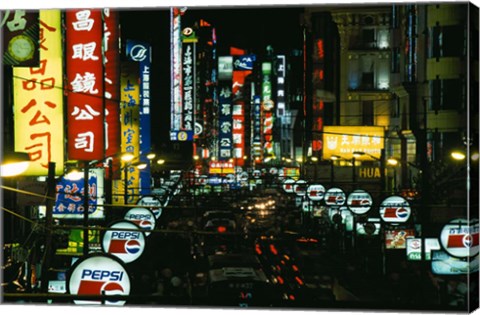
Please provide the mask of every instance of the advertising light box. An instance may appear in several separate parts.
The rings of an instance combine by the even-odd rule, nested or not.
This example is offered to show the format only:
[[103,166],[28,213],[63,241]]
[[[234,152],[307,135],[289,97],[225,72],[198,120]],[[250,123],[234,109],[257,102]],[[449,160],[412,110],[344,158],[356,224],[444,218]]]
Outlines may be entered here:
[[360,215],[367,213],[370,209],[373,203],[373,199],[369,193],[363,190],[356,190],[349,194],[349,195],[347,199],[347,205],[350,210],[355,214]]
[[358,160],[372,160],[372,158],[369,154],[379,159],[381,156],[381,151],[384,147],[384,127],[370,126],[325,126],[324,129],[323,144],[323,157],[325,160],[330,159],[332,155],[338,155],[345,159],[353,159],[353,152],[363,152],[367,154],[355,158]]
[[145,236],[149,236],[151,231],[155,229],[156,224],[156,220],[155,216],[152,211],[146,208],[137,207],[132,209],[128,210],[124,217],[125,220],[129,221],[134,223],[145,232]]
[[53,210],[53,217],[61,219],[80,219],[84,217],[84,196],[88,196],[89,212],[89,219],[105,219],[104,206],[105,201],[104,184],[104,169],[89,169],[88,190],[88,194],[85,194],[84,179],[72,180],[63,177],[57,182],[56,187],[57,192],[56,197],[55,206]]
[[130,263],[138,259],[143,253],[145,246],[145,234],[134,222],[126,221],[120,221],[110,225],[109,229],[103,234],[102,243],[102,247],[104,252],[115,256],[122,260],[125,263]]
[[445,251],[451,256],[460,257],[472,257],[478,254],[479,250],[479,226],[478,221],[474,222],[470,222],[465,219],[456,219],[451,221],[443,227],[440,237],[440,242]]
[[432,254],[431,269],[434,274],[441,275],[455,275],[468,274],[478,272],[479,268],[479,261],[478,256],[472,258],[466,257],[461,258],[449,256],[447,252],[440,250],[438,251],[433,251]]
[[386,230],[385,233],[385,248],[388,249],[406,249],[407,244],[406,243],[408,238],[413,238],[415,237],[415,233],[413,229],[398,229],[396,230]]
[[[67,283],[68,285],[68,293],[75,295],[94,295],[102,296],[107,295],[127,296],[130,294],[131,286],[130,278],[126,270],[121,261],[110,255],[100,254],[96,254],[79,260],[73,265],[70,271]],[[89,305],[102,305],[102,300],[74,300],[74,304]],[[104,305],[115,305],[119,306],[125,304],[126,301],[112,299],[104,301]]]

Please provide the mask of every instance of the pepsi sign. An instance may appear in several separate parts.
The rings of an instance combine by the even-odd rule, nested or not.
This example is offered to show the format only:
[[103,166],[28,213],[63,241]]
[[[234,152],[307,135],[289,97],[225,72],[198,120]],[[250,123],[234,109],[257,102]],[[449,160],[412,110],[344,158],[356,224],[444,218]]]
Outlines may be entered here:
[[355,214],[361,215],[367,213],[370,209],[373,203],[373,201],[371,195],[367,192],[363,190],[356,190],[349,194],[349,195],[347,199],[347,205],[350,210]]
[[295,180],[290,178],[289,179],[285,179],[283,182],[283,188],[285,192],[289,193],[293,193],[293,187],[295,183]]
[[111,225],[107,231],[103,234],[102,247],[104,252],[116,256],[125,263],[129,263],[134,261],[142,255],[145,247],[145,235],[138,225],[129,221],[121,221]]
[[398,196],[390,196],[385,199],[381,204],[379,210],[380,216],[384,222],[389,223],[399,223],[406,222],[409,218],[411,214],[411,209],[409,204],[407,200],[402,197]]
[[151,210],[157,220],[161,215],[163,210],[162,207],[162,203],[160,199],[155,196],[143,196],[138,200],[137,205],[147,207]]
[[340,206],[344,205],[346,200],[346,196],[344,192],[339,188],[331,188],[326,191],[326,192],[324,196],[325,204],[328,206]]
[[313,201],[319,201],[323,200],[325,193],[325,188],[323,185],[317,184],[312,184],[307,187],[307,192],[306,194],[309,199]]
[[[67,287],[69,294],[77,295],[120,296],[129,296],[131,287],[129,275],[121,262],[116,258],[112,256],[103,254],[94,254],[81,259],[74,264],[69,272]],[[103,304],[101,300],[74,300],[74,304],[91,304],[96,305]],[[104,301],[103,303],[107,305],[121,305],[125,304],[126,300],[117,300],[113,299]]]
[[305,196],[306,194],[307,183],[305,180],[301,180],[301,179],[295,182],[293,186],[293,192],[298,196]]
[[440,242],[445,251],[451,256],[460,257],[472,257],[477,255],[479,251],[479,226],[478,221],[470,222],[465,219],[456,219],[451,221],[442,228],[440,238]]
[[124,219],[131,222],[135,223],[139,227],[145,232],[145,236],[149,236],[151,231],[155,229],[156,221],[155,216],[152,211],[146,208],[132,208],[125,214]]

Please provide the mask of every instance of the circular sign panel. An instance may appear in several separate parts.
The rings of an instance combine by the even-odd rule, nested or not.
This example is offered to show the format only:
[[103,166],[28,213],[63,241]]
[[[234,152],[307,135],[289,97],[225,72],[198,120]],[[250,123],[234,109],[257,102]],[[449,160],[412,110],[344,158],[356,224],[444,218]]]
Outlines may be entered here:
[[157,220],[161,215],[162,213],[162,202],[158,197],[154,196],[143,196],[138,200],[137,205],[147,207],[151,210],[154,215]]
[[285,179],[283,182],[283,188],[285,192],[289,193],[293,193],[294,191],[293,192],[295,181],[294,179],[288,178],[290,179]]
[[[67,284],[67,289],[69,294],[78,295],[92,295],[125,296],[129,296],[131,287],[129,275],[121,262],[117,258],[110,255],[100,254],[94,254],[80,259],[70,268]],[[74,300],[74,304],[92,304],[97,305],[102,304],[102,300]],[[121,305],[125,304],[126,300],[116,300],[112,299],[111,301],[105,301],[104,304],[109,305]]]
[[141,256],[145,247],[145,235],[135,223],[128,221],[120,221],[109,226],[109,229],[103,234],[102,245],[103,251],[106,253],[111,254],[117,257],[125,263],[133,262]]
[[154,230],[156,224],[156,220],[155,216],[152,211],[146,208],[133,208],[128,210],[124,217],[125,220],[135,223],[139,227],[144,231],[146,236],[150,236],[150,231]]
[[339,188],[331,188],[326,191],[324,198],[325,200],[325,204],[329,206],[340,206],[344,204],[346,200],[346,196],[344,192]]
[[367,192],[363,190],[356,190],[349,194],[349,195],[347,199],[347,205],[350,210],[355,214],[361,215],[367,213],[370,209],[372,205],[373,201],[371,195]]
[[307,182],[304,180],[298,180],[294,183],[293,188],[293,192],[298,196],[305,196],[306,194]]
[[465,219],[456,219],[451,221],[442,228],[440,239],[440,243],[449,255],[457,257],[472,257],[477,255],[479,251],[479,221],[471,222]]
[[325,194],[325,188],[323,185],[319,184],[312,184],[307,187],[307,196],[310,200],[315,201],[319,201],[323,199]]
[[384,222],[391,223],[397,223],[406,222],[409,218],[411,214],[411,209],[409,204],[407,200],[402,197],[398,196],[390,196],[385,199],[381,204],[379,210],[380,216]]

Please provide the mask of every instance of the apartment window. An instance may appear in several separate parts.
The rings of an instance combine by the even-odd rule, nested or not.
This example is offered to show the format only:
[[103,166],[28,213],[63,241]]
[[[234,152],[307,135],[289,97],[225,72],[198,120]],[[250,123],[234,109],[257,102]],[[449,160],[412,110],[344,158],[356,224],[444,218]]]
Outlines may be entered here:
[[464,79],[446,79],[442,80],[438,79],[430,82],[431,101],[429,106],[431,110],[460,110],[465,108],[466,92],[466,85]]
[[432,28],[431,34],[431,38],[432,48],[430,54],[430,58],[453,57],[460,57],[466,55],[466,40],[465,29],[463,25],[453,25],[449,26],[436,26]]
[[375,47],[375,34],[374,29],[363,29],[362,34],[362,39],[365,46],[371,48]]
[[372,72],[363,72],[362,75],[362,83],[361,85],[363,89],[365,89],[370,90],[368,89],[373,89],[374,85],[374,73]]
[[373,101],[363,101],[362,104],[362,124],[366,126],[370,126],[374,124],[374,110]]
[[400,59],[401,57],[400,52],[400,48],[398,47],[394,47],[393,49],[392,47],[391,64],[391,72],[394,73],[399,73],[400,71]]

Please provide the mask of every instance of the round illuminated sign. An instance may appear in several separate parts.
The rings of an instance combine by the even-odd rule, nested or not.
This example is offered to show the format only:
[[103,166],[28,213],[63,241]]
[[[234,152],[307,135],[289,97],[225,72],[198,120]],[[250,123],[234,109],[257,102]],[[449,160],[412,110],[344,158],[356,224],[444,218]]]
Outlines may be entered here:
[[479,225],[478,221],[473,221],[469,223],[469,221],[465,219],[456,219],[451,221],[442,228],[440,239],[440,243],[449,255],[457,257],[472,257],[477,255],[479,251]]
[[324,196],[325,202],[326,205],[331,206],[340,206],[344,204],[346,200],[346,196],[344,192],[339,188],[331,188],[326,191],[326,192]]
[[[125,296],[129,296],[131,287],[129,275],[120,260],[114,256],[96,253],[77,260],[69,272],[67,284],[67,291],[73,295],[90,295]],[[74,300],[74,304],[91,304],[98,305],[102,304],[102,300]],[[103,304],[110,305],[121,305],[125,304],[126,300],[116,300],[112,299],[111,301],[106,300]]]
[[293,186],[293,192],[298,196],[305,196],[306,194],[307,183],[305,180],[301,180],[301,179],[295,182]]
[[138,200],[137,205],[147,207],[152,211],[155,216],[156,220],[157,219],[161,216],[163,210],[162,207],[162,203],[160,199],[155,196],[143,196]]
[[317,184],[312,184],[307,187],[307,196],[310,200],[315,201],[319,201],[323,199],[325,194],[325,188],[323,185]]
[[177,137],[178,141],[186,141],[188,139],[188,135],[187,132],[181,131],[179,133],[178,131]]
[[373,201],[371,195],[367,192],[363,190],[356,190],[349,194],[349,195],[347,199],[347,205],[350,210],[355,214],[361,215],[367,213],[370,209],[373,203]]
[[193,29],[189,27],[185,28],[184,28],[182,32],[184,36],[191,36],[193,33]]
[[294,191],[293,192],[295,181],[294,179],[288,178],[290,179],[285,179],[283,182],[283,188],[285,192],[289,193],[293,193]]
[[156,220],[155,216],[152,211],[146,208],[133,208],[128,210],[124,217],[125,220],[135,223],[139,227],[144,231],[146,236],[150,236],[150,231],[154,230],[156,224]]
[[109,226],[109,229],[103,234],[102,247],[104,252],[115,256],[122,260],[125,263],[129,263],[134,261],[142,255],[145,247],[145,234],[135,223],[128,221],[120,221]]
[[391,223],[397,223],[406,222],[409,218],[411,214],[411,209],[409,204],[405,198],[398,196],[390,196],[385,199],[381,204],[379,210],[380,216],[384,222]]

